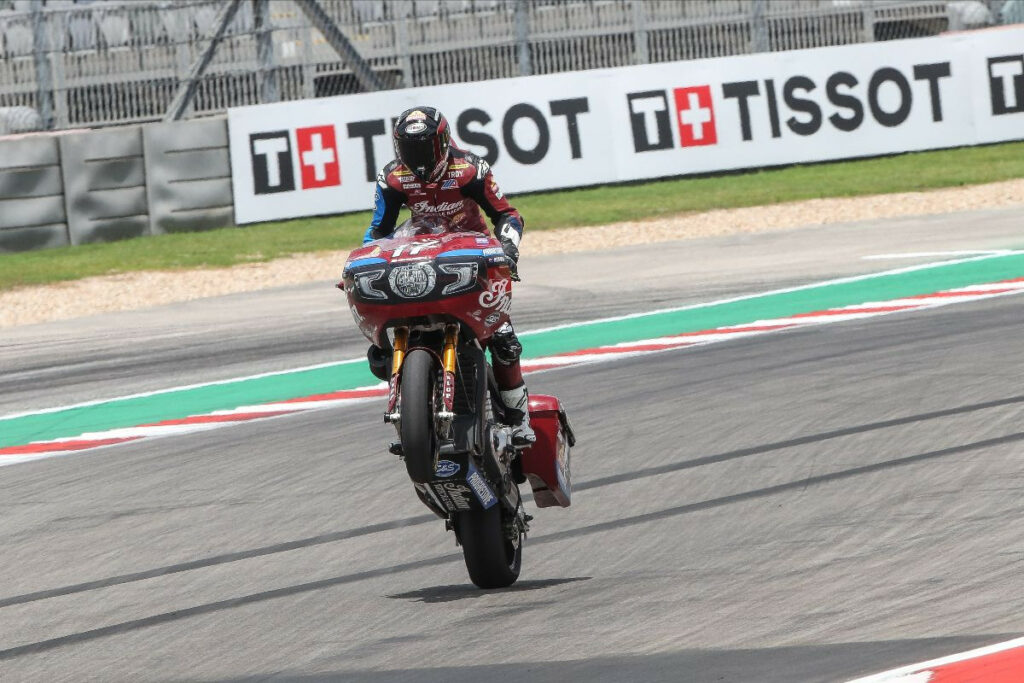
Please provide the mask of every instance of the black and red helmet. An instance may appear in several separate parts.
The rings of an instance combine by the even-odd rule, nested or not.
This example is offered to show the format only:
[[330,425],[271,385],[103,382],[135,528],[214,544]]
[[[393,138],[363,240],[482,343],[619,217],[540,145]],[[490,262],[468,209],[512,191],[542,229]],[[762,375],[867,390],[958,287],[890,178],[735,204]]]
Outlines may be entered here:
[[402,112],[395,123],[393,136],[396,156],[414,175],[425,182],[435,182],[442,176],[447,167],[450,141],[450,131],[448,123],[444,116],[434,108],[426,106],[417,106]]

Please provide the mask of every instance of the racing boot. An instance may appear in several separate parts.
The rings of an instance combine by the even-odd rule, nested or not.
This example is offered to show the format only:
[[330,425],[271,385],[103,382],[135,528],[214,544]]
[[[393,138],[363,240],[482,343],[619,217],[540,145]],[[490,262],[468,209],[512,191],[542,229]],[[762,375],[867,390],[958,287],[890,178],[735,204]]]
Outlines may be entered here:
[[512,434],[513,445],[519,447],[529,446],[536,442],[536,436],[530,424],[528,404],[529,398],[525,383],[515,388],[500,391],[501,398],[506,408],[506,422],[513,429]]

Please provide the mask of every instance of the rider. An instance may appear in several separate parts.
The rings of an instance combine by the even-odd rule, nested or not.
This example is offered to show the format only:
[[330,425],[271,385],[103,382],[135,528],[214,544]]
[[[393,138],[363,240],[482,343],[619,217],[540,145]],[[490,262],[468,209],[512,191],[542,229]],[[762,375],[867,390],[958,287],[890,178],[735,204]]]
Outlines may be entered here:
[[[486,161],[451,144],[449,124],[440,112],[429,106],[417,106],[403,112],[395,122],[393,138],[397,158],[386,165],[378,175],[372,221],[364,237],[364,244],[388,236],[394,231],[400,208],[407,205],[413,216],[440,216],[449,220],[454,230],[487,233],[487,227],[480,213],[481,207],[490,220],[512,271],[513,279],[518,280],[517,264],[524,221],[516,209],[511,206],[497,185]],[[489,342],[495,378],[513,431],[513,441],[521,445],[532,443],[536,438],[529,423],[528,396],[520,365],[521,345],[510,323],[505,323],[495,333]],[[367,354],[371,368],[378,377],[387,380],[388,360],[381,348],[372,345]]]

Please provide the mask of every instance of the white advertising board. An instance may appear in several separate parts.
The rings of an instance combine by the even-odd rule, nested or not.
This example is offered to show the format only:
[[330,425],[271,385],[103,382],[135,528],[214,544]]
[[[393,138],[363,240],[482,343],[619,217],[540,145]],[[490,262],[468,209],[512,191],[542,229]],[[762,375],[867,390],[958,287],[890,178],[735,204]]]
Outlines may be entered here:
[[689,61],[389,91],[230,109],[228,117],[236,221],[240,223],[372,209],[375,175],[394,156],[390,136],[392,117],[417,104],[437,106],[450,120],[455,143],[488,159],[504,192],[512,193],[986,143],[1024,138],[1024,25],[938,37]]

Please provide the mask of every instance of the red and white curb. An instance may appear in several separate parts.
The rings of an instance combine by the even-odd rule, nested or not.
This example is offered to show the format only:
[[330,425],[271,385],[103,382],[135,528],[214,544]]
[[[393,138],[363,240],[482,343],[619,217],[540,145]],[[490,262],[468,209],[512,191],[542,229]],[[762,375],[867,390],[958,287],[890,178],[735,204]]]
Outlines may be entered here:
[[1024,680],[1024,637],[1010,641],[903,667],[857,679],[848,683],[1019,683]]
[[31,443],[24,445],[0,448],[0,466],[74,453],[89,449],[154,438],[204,431],[228,425],[315,410],[346,405],[387,396],[387,384],[382,382],[378,385],[298,398],[272,403],[241,407],[131,427],[84,433],[78,436]]
[[[604,346],[522,361],[523,371],[529,373],[591,363],[606,362],[658,352],[708,344],[784,330],[870,318],[897,312],[929,309],[952,304],[981,300],[1024,292],[1024,277],[1011,280],[976,285],[899,299],[865,303],[731,326]],[[386,383],[266,404],[246,406],[149,424],[82,434],[76,436],[10,447],[0,448],[0,466],[140,440],[208,430],[227,425],[345,405],[386,396]]]

